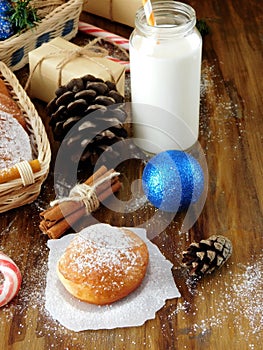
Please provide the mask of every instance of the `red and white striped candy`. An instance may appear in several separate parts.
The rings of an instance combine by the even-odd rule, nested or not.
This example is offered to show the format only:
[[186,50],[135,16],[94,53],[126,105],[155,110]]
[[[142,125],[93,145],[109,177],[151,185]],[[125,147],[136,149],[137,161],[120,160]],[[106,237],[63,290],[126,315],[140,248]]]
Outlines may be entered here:
[[116,62],[124,66],[125,66],[126,73],[127,72],[129,72],[130,68],[130,62],[128,61],[120,60],[116,58],[111,56],[107,56],[108,59],[114,62]]
[[17,294],[21,286],[22,278],[21,274],[19,269],[12,259],[8,257],[8,256],[1,252],[0,253],[0,271],[4,278],[3,282],[0,285],[0,307],[3,306],[12,300]]
[[79,21],[78,28],[81,31],[87,34],[94,35],[92,36],[100,37],[119,45],[121,47],[127,50],[129,50],[129,40],[118,35],[117,35],[95,26],[81,21]]
[[[95,26],[81,21],[79,21],[78,28],[81,31],[87,34],[104,39],[111,42],[116,44],[126,50],[129,51],[129,40],[118,35],[117,35]],[[128,61],[121,60],[111,56],[107,56],[107,58],[124,66],[127,73],[130,69],[130,62]]]

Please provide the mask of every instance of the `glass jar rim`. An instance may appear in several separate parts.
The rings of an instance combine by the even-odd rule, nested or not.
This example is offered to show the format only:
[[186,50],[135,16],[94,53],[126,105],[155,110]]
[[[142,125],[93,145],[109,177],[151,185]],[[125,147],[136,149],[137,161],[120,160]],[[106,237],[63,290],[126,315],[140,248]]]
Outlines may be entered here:
[[[139,8],[136,14],[135,20],[135,24],[136,28],[146,35],[152,35],[156,34],[165,36],[176,35],[184,35],[193,29],[196,23],[196,14],[194,9],[189,5],[181,2],[175,1],[157,1],[152,3],[153,10],[155,19],[157,22],[155,26],[150,26],[147,22],[145,12],[143,7]],[[170,23],[158,23],[158,19],[163,18],[167,18],[170,13],[169,19],[173,18],[179,22],[174,24]]]

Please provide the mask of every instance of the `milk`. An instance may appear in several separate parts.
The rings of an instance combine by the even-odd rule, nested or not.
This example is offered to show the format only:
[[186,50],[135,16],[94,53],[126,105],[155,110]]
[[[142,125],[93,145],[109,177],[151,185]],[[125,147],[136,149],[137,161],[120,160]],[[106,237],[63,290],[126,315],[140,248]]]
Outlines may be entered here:
[[156,153],[169,149],[190,149],[198,139],[199,121],[200,87],[202,42],[198,31],[194,28],[186,35],[178,35],[162,38],[164,30],[174,30],[160,26],[160,33],[158,27],[154,27],[154,35],[147,36],[135,31],[130,40],[130,59],[131,81],[132,113],[134,128],[135,143],[143,149],[151,153]]

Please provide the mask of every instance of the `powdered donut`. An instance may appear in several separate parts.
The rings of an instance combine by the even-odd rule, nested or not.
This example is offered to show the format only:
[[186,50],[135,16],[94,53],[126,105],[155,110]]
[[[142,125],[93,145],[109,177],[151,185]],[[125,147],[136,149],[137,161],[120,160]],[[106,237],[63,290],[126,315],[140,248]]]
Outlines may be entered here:
[[0,169],[8,168],[13,166],[17,163],[25,160],[28,161],[32,159],[32,154],[30,142],[28,134],[26,132],[16,119],[9,114],[0,111]]
[[1,252],[0,253],[0,271],[3,277],[3,280],[1,284],[0,282],[0,307],[3,306],[13,299],[17,294],[20,288],[22,279],[21,274],[19,269],[12,259],[8,257],[8,256]]
[[113,227],[105,224],[98,224],[83,229],[71,242],[58,262],[57,269],[58,276],[64,286],[72,295],[81,300],[90,303],[100,305],[112,303],[128,295],[140,285],[144,278],[147,268],[149,258],[148,249],[142,239],[132,232],[126,229]]

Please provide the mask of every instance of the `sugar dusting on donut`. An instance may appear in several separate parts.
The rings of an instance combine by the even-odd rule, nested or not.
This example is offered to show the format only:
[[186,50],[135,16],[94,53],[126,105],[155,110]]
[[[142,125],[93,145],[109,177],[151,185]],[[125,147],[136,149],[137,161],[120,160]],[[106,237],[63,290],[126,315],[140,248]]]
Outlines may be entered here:
[[104,224],[98,224],[90,227],[81,231],[72,241],[59,261],[58,268],[60,273],[67,280],[89,290],[93,295],[94,298],[105,298],[106,302],[111,302],[120,298],[128,294],[140,285],[146,272],[148,261],[148,252],[146,244],[136,235],[132,232],[125,229],[121,229]]
[[4,112],[0,112],[0,169],[3,169],[14,166],[15,164],[24,160],[28,161],[32,159],[32,154],[30,142],[28,135],[26,132],[16,119],[10,114]]

